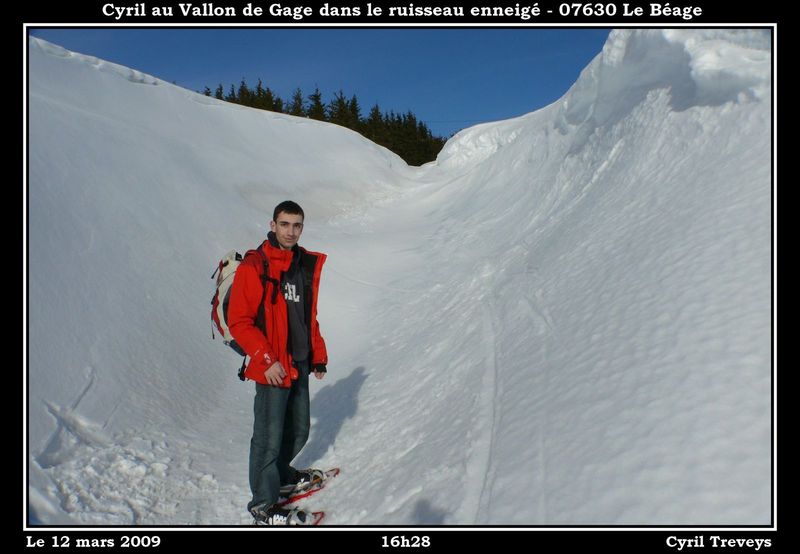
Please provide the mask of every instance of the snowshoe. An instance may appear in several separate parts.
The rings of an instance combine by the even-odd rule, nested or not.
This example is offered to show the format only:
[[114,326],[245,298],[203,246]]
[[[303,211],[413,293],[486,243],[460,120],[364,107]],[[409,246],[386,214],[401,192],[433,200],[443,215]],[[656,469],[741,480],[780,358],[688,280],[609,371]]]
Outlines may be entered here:
[[315,469],[311,469],[303,470],[298,472],[298,479],[296,483],[288,484],[281,487],[279,500],[276,506],[283,506],[307,497],[324,488],[328,480],[338,475],[340,471],[339,468],[333,468],[326,471]]
[[254,519],[254,524],[260,526],[311,526],[318,525],[324,516],[324,512],[307,512],[297,508],[284,508],[276,504],[268,507],[261,506],[253,508],[251,512]]

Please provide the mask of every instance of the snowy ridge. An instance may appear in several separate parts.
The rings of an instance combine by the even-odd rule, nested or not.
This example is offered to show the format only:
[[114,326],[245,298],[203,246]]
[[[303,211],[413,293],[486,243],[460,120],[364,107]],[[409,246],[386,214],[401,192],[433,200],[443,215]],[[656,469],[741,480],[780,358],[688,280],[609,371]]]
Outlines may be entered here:
[[174,86],[148,74],[114,63],[99,59],[93,56],[89,56],[69,51],[60,46],[31,36],[30,43],[31,46],[39,49],[44,53],[51,56],[67,59],[71,59],[73,63],[83,64],[87,64],[94,67],[99,71],[117,75],[133,83],[156,85],[163,85]]
[[[644,99],[648,91],[661,88],[670,88],[672,108],[681,111],[695,105],[718,105],[738,99],[739,95],[769,101],[771,47],[769,33],[756,30],[681,30],[673,29],[652,31],[620,30],[612,33],[600,54],[589,64],[573,87],[556,104],[555,127],[564,135],[579,126],[576,136],[584,140],[598,127],[614,124]],[[515,141],[523,129],[531,130],[542,126],[545,120],[552,120],[549,107],[516,119],[474,126],[459,133],[451,139],[440,154],[438,163],[451,166],[455,159],[475,163],[494,153],[500,148]]]
[[[235,378],[236,359],[209,338],[208,303],[212,266],[229,248],[248,248],[262,240],[273,205],[286,198],[298,199],[308,213],[303,245],[329,254],[320,297],[320,321],[331,355],[329,377],[312,385],[312,437],[296,464],[344,467],[343,475],[312,503],[327,510],[329,524],[766,524],[770,516],[770,39],[768,30],[614,30],[603,50],[560,101],[527,116],[466,129],[449,141],[436,162],[418,169],[341,127],[231,106],[173,86],[139,87],[123,69],[99,73],[89,60],[32,39],[30,51],[30,429],[31,507],[39,520],[126,524],[246,524],[247,468],[252,389]],[[348,480],[389,472],[397,479],[372,492],[346,485]]]

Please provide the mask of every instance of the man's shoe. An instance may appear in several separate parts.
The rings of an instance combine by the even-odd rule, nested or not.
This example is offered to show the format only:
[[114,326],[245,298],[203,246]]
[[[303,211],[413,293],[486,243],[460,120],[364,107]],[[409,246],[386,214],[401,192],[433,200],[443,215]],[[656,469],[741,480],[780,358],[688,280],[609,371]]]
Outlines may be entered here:
[[281,486],[280,491],[280,496],[287,498],[302,492],[322,482],[325,478],[325,474],[322,470],[313,468],[301,470],[296,471],[295,475],[294,482],[288,483]]
[[314,525],[316,524],[314,515],[296,508],[283,508],[276,505],[262,505],[254,507],[250,510],[256,525],[269,526],[295,526]]

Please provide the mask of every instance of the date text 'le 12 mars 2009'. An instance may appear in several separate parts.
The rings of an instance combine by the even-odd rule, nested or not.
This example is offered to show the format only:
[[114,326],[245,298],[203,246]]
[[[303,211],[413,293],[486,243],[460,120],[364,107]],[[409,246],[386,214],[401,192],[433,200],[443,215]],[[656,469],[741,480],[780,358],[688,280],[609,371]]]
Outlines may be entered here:
[[74,538],[74,543],[72,537],[65,535],[61,536],[49,536],[51,543],[44,538],[27,536],[26,548],[59,548],[70,549],[74,547],[81,548],[158,548],[161,544],[161,538],[158,536],[121,536],[118,543],[114,538]]

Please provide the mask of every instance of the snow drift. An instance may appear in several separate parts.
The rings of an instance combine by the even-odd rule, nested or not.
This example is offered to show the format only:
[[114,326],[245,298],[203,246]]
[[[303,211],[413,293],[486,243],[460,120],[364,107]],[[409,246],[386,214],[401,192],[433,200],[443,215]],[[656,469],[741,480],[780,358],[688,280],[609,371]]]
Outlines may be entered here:
[[[32,37],[29,46],[28,326],[29,502],[33,521],[96,524],[247,524],[247,462],[253,389],[235,379],[236,357],[210,336],[209,305],[213,265],[228,249],[253,247],[264,238],[273,205],[292,197],[307,213],[303,245],[329,253],[321,290],[320,321],[332,357],[327,380],[312,383],[312,436],[297,465],[341,465],[345,471],[327,491],[308,501],[329,511],[328,524],[763,525],[771,522],[771,38],[768,30],[614,30],[603,50],[560,101],[520,118],[468,128],[450,140],[435,163],[410,169],[398,157],[342,127],[225,104],[130,69],[73,53]],[[379,489],[357,485],[378,475],[393,477]]]

